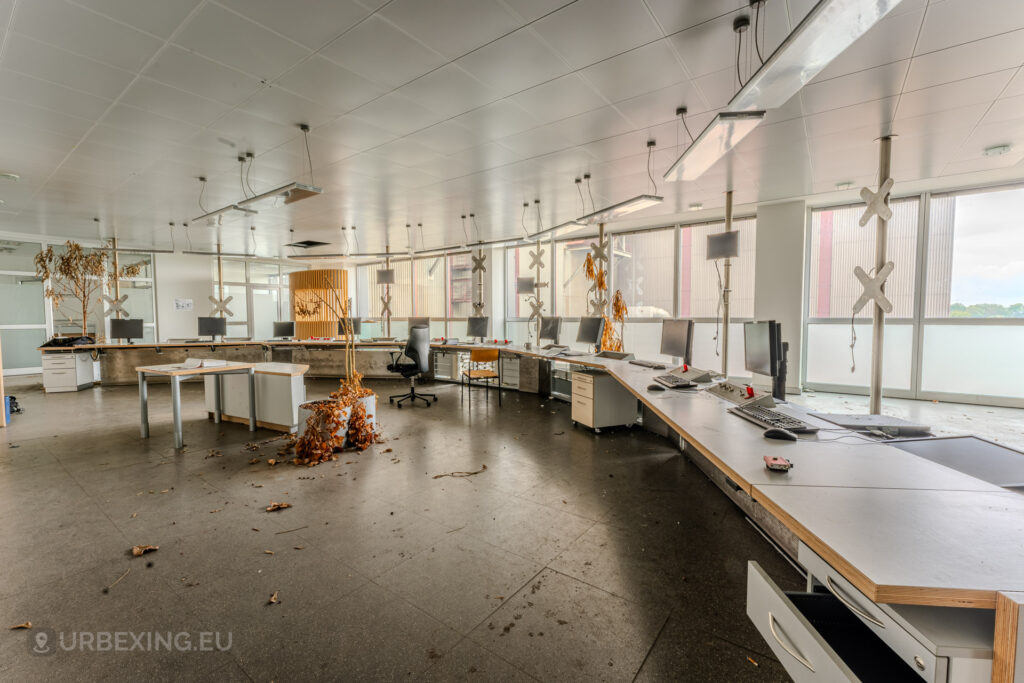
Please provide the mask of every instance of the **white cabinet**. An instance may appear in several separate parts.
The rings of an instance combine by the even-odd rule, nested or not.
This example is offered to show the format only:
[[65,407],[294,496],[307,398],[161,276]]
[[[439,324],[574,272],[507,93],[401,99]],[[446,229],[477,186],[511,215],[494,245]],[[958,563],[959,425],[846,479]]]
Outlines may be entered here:
[[[306,400],[304,375],[308,369],[308,365],[281,363],[260,363],[255,366],[255,391],[257,426],[278,431],[295,432],[298,426],[299,405]],[[234,422],[248,423],[249,415],[248,392],[248,377],[245,373],[204,376],[205,388],[205,404],[208,413],[212,415],[215,409],[215,382],[221,381],[222,419]]]
[[585,371],[572,371],[572,421],[599,431],[603,427],[623,425],[632,425],[637,419],[637,399],[621,384],[612,376],[604,373]]
[[90,352],[58,352],[42,353],[42,365],[44,390],[48,393],[73,392],[93,386],[94,378],[94,365]]
[[519,389],[520,383],[520,360],[518,356],[502,355],[499,360],[500,364],[501,386],[505,388],[515,389]]

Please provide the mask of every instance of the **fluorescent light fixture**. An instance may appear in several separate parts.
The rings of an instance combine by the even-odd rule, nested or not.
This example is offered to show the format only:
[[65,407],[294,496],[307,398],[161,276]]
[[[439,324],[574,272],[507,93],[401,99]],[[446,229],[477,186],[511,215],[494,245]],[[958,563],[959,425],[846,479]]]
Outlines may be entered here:
[[901,0],[820,0],[774,52],[734,96],[727,107],[731,111],[762,110],[781,107],[840,54],[865,33],[898,4]]
[[213,218],[230,211],[239,211],[245,214],[255,214],[259,212],[252,209],[248,209],[235,204],[231,204],[221,208],[192,219],[192,223],[198,223],[205,220]]
[[765,111],[748,111],[744,112],[720,112],[664,174],[664,179],[670,181],[691,181],[698,178],[733,148],[761,122],[765,115]]
[[605,208],[576,219],[575,223],[582,224],[604,223],[658,204],[664,200],[662,196],[643,194]]
[[322,188],[294,182],[285,185],[237,202],[237,207],[248,207],[271,199],[275,200],[279,197],[284,197],[284,204],[286,205],[323,193]]
[[1012,150],[1011,145],[1007,144],[1002,144],[985,148],[983,151],[984,156],[1000,156],[1008,153]]

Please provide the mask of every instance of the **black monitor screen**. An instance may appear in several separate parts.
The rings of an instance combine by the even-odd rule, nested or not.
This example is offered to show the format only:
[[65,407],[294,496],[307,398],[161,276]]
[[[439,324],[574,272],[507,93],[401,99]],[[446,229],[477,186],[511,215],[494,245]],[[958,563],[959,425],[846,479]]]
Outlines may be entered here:
[[558,343],[559,336],[562,319],[559,317],[544,317],[542,321],[539,335],[541,339],[550,340],[554,343]]
[[603,333],[604,321],[604,317],[581,317],[576,342],[581,343],[592,344],[596,345],[600,343]]
[[198,317],[198,336],[208,336],[212,337],[225,335],[227,330],[227,322],[225,318],[207,317]]
[[776,333],[773,321],[744,322],[744,360],[745,368],[752,372],[765,375],[774,376],[776,365]]
[[429,327],[430,319],[429,317],[410,317],[409,320],[409,329],[419,326],[424,326]]
[[110,339],[137,339],[143,337],[143,319],[110,319]]
[[281,321],[273,323],[273,335],[275,338],[286,337],[295,337],[295,325],[294,321]]
[[737,257],[739,249],[739,231],[731,231],[713,234],[707,236],[707,259],[712,260],[724,258]]
[[662,325],[662,330],[660,354],[682,359],[683,364],[691,364],[694,324],[692,320],[681,319],[679,320],[663,320]]
[[[361,333],[361,318],[350,318],[353,336],[359,336]],[[338,326],[338,335],[343,337],[346,333],[344,327],[344,321],[339,321]]]
[[467,335],[472,338],[485,338],[488,334],[488,327],[489,317],[485,316],[481,316],[477,317],[472,317],[468,318]]

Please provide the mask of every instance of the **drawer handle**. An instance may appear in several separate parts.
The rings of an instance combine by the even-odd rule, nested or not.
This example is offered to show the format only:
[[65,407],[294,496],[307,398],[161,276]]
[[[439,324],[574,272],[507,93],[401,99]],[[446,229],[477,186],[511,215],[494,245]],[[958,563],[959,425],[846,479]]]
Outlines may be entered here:
[[883,629],[886,628],[885,624],[867,613],[862,609],[857,606],[850,600],[844,597],[839,589],[834,584],[831,576],[827,576],[826,581],[827,587],[834,596],[851,611],[861,618]]
[[772,635],[782,648],[795,659],[813,673],[815,671],[811,663],[804,657],[795,650],[782,641],[776,630],[774,615],[770,611],[768,614],[770,631]]

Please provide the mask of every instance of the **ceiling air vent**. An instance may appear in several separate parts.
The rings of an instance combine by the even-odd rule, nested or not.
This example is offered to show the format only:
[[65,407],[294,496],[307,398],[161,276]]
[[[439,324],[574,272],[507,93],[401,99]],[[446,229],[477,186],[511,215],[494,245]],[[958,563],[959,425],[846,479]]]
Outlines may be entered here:
[[285,245],[286,246],[306,249],[316,247],[325,246],[329,243],[319,241],[311,240],[303,240],[292,243]]

